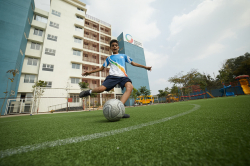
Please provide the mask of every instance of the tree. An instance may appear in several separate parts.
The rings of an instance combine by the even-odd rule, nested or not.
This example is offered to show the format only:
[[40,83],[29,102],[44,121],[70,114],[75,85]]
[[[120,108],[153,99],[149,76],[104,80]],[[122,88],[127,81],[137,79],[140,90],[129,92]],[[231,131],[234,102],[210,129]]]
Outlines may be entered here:
[[135,88],[133,88],[132,93],[131,92],[130,97],[134,99],[135,101],[137,97],[137,93],[139,91]]
[[[41,87],[46,87],[47,83],[47,82],[40,80],[38,81],[34,82],[36,83],[32,86],[33,89],[32,90],[34,93],[34,103],[37,103],[38,101],[37,108],[37,114],[39,110],[40,98],[43,94],[44,93],[44,89]],[[31,114],[33,111],[32,109],[32,111]]]
[[81,90],[88,88],[89,84],[85,82],[79,82],[78,85],[80,86]]
[[245,54],[235,58],[227,59],[224,64],[223,62],[222,68],[219,70],[219,74],[217,77],[220,81],[227,82],[232,82],[236,80],[234,78],[238,76],[239,75],[250,75],[250,55],[247,51]]
[[[16,68],[16,70],[12,69],[13,70],[9,70],[5,73],[9,73],[13,75],[11,76],[9,76],[7,80],[7,84],[6,91],[2,93],[6,94],[5,95],[5,97],[3,103],[1,107],[0,118],[1,116],[1,115],[3,107],[4,104],[9,92],[8,89],[8,87],[9,79],[12,83],[14,81],[16,74],[20,73],[19,72]],[[16,95],[14,94],[16,93],[13,94],[11,91],[10,96],[12,95]]]
[[150,90],[146,89],[146,86],[141,86],[138,90],[145,99],[147,99],[145,98],[151,94]]

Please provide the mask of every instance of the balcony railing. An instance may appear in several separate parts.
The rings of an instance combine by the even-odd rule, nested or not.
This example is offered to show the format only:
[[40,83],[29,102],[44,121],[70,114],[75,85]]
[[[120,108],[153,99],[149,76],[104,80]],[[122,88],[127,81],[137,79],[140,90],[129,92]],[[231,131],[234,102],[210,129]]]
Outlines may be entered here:
[[86,27],[93,29],[97,31],[98,31],[98,28],[96,27],[90,26],[92,25],[85,24]]
[[111,54],[111,52],[106,50],[100,49],[100,52],[108,54]]
[[86,37],[90,39],[92,39],[98,41],[97,37],[91,36],[93,35],[88,35],[84,34],[84,37]]
[[87,14],[84,16],[89,19],[94,21],[99,22],[102,24],[107,25],[105,26],[111,27],[111,25],[110,24],[103,21],[99,19],[94,17]]
[[109,42],[105,40],[101,40],[103,39],[99,40],[104,43],[109,44]]
[[96,47],[90,47],[87,45],[83,45],[83,48],[94,51],[98,51]]
[[106,31],[100,30],[100,32],[110,35],[110,33]]
[[83,55],[83,59],[81,60],[89,62],[96,63],[98,64],[99,60],[99,56],[96,54],[92,54],[84,52]]

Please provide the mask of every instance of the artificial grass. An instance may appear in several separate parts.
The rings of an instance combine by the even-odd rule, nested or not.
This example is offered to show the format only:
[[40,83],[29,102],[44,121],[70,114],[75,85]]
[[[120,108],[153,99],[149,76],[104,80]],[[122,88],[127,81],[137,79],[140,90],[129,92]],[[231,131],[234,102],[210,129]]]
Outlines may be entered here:
[[131,118],[122,120],[117,122],[108,122],[103,116],[102,111],[81,112],[73,113],[55,114],[28,116],[5,118],[0,118],[0,151],[27,145],[32,145],[40,143],[103,132],[141,124],[168,117],[190,110],[194,107],[192,104],[196,104],[202,106],[198,110],[186,115],[161,123],[118,134],[86,141],[32,151],[26,153],[16,154],[8,157],[0,158],[0,165],[249,165],[250,163],[250,106],[249,102],[250,96],[238,96],[236,97],[230,97],[199,100],[149,106],[126,108],[126,113],[130,114]]

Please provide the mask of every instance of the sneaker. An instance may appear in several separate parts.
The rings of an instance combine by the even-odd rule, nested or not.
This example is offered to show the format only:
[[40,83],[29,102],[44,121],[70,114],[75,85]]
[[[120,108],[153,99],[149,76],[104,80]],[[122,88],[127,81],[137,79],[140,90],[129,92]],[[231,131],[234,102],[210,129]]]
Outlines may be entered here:
[[130,118],[130,115],[128,114],[123,114],[125,115],[121,118]]
[[90,95],[90,90],[86,90],[88,91],[82,91],[79,95],[80,98],[86,97]]

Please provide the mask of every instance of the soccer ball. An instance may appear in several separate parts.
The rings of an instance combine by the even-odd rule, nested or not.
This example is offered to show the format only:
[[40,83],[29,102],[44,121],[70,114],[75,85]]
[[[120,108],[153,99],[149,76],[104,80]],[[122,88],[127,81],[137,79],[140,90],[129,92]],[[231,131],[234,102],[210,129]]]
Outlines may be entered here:
[[104,116],[107,120],[112,121],[117,121],[121,119],[123,117],[125,113],[125,108],[123,103],[119,100],[115,99],[110,99],[112,100],[109,100],[104,104],[103,111]]

